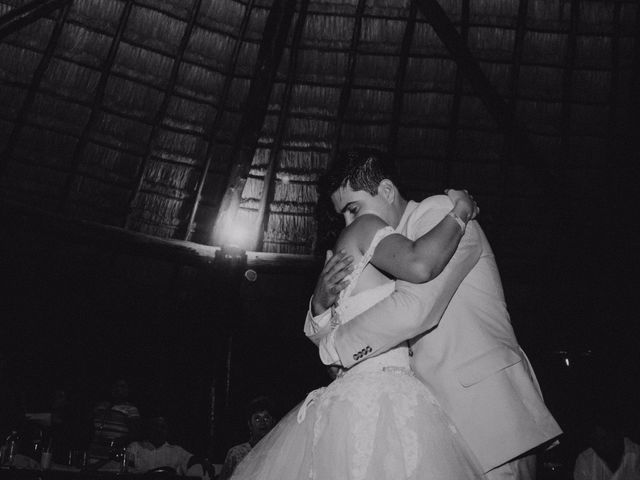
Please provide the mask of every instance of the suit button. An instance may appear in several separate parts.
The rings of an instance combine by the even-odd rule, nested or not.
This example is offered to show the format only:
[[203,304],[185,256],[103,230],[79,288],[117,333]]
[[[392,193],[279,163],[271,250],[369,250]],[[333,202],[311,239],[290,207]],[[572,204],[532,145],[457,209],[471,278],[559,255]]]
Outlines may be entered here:
[[358,360],[358,356],[357,354],[353,354],[353,359],[357,361]]

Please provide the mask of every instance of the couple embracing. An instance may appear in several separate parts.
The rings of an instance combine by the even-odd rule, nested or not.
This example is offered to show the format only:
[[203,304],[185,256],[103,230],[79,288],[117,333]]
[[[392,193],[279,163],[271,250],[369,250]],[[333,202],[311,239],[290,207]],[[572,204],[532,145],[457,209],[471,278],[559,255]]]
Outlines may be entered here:
[[342,367],[340,375],[327,387],[313,391],[260,442],[243,461],[232,478],[263,480],[398,480],[535,479],[535,450],[551,441],[562,432],[544,404],[540,389],[527,357],[518,344],[509,319],[495,259],[484,234],[474,218],[478,211],[472,197],[463,191],[450,190],[447,196],[432,196],[419,203],[403,199],[388,164],[375,152],[356,150],[343,153],[328,172],[328,187],[335,210],[343,216],[346,224],[316,286],[305,324],[305,334],[318,346],[323,363]]

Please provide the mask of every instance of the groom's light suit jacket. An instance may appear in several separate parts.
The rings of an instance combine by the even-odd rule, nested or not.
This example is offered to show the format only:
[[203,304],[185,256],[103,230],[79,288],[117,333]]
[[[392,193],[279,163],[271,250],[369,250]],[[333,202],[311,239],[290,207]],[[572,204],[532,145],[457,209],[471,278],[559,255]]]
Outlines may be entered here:
[[[333,344],[343,366],[350,367],[366,358],[379,354],[407,339],[411,339],[413,371],[430,388],[471,448],[484,470],[488,471],[558,436],[562,431],[544,404],[540,389],[528,359],[518,344],[511,325],[494,256],[486,238],[477,222],[473,221],[467,225],[466,232],[454,256],[441,274],[430,282],[418,285],[398,281],[394,293],[367,311],[338,328],[334,333]],[[411,239],[416,239],[436,225],[452,207],[447,196],[433,196],[419,203],[410,202],[396,230]],[[316,344],[327,331],[310,336],[309,322],[314,320],[308,315],[305,331]]]

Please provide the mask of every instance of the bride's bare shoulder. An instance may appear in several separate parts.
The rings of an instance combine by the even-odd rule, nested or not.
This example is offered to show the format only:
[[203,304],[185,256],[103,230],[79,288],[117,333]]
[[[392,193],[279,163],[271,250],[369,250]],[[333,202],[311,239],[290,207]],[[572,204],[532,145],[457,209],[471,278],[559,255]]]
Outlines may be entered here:
[[369,246],[376,232],[387,225],[380,217],[372,214],[365,214],[357,218],[349,225],[343,229],[336,243],[335,251],[344,249],[351,254],[363,254]]

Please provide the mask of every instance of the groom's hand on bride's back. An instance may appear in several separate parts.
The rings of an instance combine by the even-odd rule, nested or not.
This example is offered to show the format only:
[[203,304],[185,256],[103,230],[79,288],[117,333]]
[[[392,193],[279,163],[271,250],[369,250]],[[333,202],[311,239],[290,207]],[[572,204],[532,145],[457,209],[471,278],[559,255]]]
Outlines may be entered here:
[[348,285],[349,281],[344,279],[353,271],[353,256],[347,254],[343,250],[334,255],[331,251],[327,251],[327,259],[316,284],[313,295],[311,305],[312,314],[316,316],[324,312],[332,306],[337,299],[340,292]]

